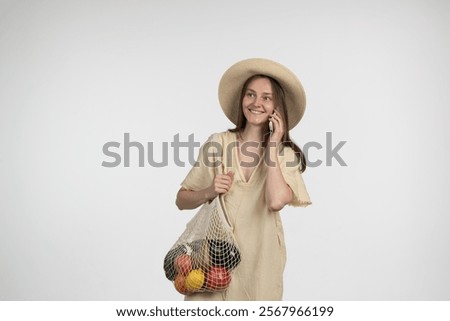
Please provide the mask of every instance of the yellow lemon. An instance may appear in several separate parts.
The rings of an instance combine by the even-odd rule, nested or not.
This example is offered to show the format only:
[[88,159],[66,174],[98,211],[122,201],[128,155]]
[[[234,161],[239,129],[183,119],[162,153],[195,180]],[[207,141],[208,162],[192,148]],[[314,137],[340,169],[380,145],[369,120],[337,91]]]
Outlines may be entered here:
[[203,286],[205,278],[204,274],[201,270],[197,269],[190,271],[185,280],[185,284],[187,289],[191,291],[194,291],[199,289]]

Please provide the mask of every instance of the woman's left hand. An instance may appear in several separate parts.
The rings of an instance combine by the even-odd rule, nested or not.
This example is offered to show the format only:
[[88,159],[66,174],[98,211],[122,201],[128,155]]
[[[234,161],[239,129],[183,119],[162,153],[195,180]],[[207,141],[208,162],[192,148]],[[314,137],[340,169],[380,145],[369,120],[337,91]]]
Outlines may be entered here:
[[273,124],[273,132],[270,138],[269,139],[270,142],[274,142],[278,145],[281,141],[283,137],[284,133],[284,124],[281,115],[279,111],[275,109],[273,114],[269,117],[269,121],[271,120]]

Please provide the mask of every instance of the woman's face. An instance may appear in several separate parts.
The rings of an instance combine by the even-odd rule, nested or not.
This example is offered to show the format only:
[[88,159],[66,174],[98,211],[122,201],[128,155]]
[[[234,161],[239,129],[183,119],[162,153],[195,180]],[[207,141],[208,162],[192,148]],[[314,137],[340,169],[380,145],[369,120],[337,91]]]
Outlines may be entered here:
[[269,79],[265,78],[257,78],[250,82],[244,94],[242,105],[244,115],[248,123],[252,124],[257,126],[266,125],[270,116],[273,112],[275,107],[274,104],[274,100],[271,83]]

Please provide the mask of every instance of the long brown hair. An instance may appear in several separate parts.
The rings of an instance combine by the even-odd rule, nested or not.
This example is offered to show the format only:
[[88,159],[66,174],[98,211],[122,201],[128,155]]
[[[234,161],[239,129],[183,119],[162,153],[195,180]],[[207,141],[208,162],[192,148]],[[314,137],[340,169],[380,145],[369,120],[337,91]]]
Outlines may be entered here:
[[[262,74],[256,74],[247,79],[243,86],[240,94],[238,116],[238,120],[235,128],[228,130],[231,132],[241,132],[245,127],[247,121],[243,113],[243,109],[242,102],[248,88],[248,86],[254,79],[265,78],[269,80],[271,84],[275,106],[282,115],[283,122],[285,125],[282,140],[282,145],[290,147],[294,150],[296,156],[301,164],[300,172],[304,172],[306,168],[306,159],[300,147],[293,142],[289,135],[288,123],[289,124],[284,90],[276,79]],[[269,138],[269,126],[267,123],[267,132],[264,142],[266,146]]]

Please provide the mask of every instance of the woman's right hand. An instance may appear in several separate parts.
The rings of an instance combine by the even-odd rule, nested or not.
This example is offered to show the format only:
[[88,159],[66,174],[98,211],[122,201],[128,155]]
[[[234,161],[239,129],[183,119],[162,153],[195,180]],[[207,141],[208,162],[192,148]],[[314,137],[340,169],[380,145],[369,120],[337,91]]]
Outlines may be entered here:
[[232,185],[234,177],[234,172],[230,171],[226,174],[220,174],[216,175],[213,182],[209,188],[213,197],[213,198],[220,194],[224,194],[224,193],[228,192]]
[[228,192],[232,185],[234,176],[233,172],[230,171],[226,174],[222,174],[215,176],[213,183],[208,187],[199,191],[188,190],[182,187],[177,194],[176,203],[177,207],[181,210],[188,209],[194,209],[206,202],[210,201],[219,195]]

